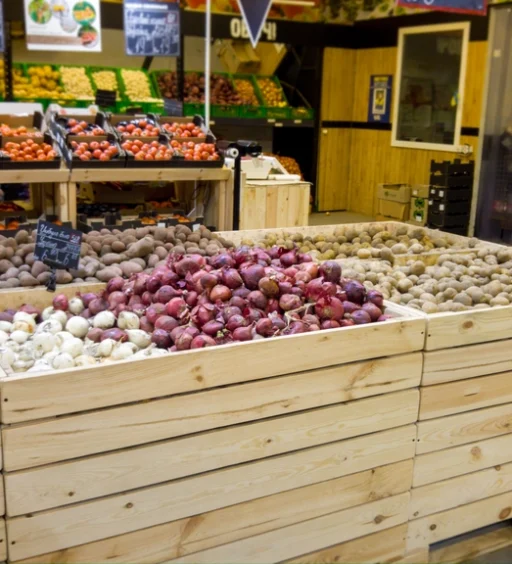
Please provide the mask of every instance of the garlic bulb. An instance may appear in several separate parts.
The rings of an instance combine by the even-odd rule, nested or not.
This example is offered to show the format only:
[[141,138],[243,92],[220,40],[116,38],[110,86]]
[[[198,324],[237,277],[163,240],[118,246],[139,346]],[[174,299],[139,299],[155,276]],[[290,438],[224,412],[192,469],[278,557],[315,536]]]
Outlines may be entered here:
[[90,326],[88,320],[78,316],[74,316],[69,319],[66,324],[65,329],[75,337],[84,338],[87,334],[89,330]]
[[29,314],[24,312],[17,312],[14,316],[13,320],[14,324],[19,323],[24,323],[30,326],[31,329],[28,332],[32,333],[35,330],[36,324],[33,314]]
[[65,341],[73,338],[73,336],[70,332],[66,331],[61,331],[57,333],[56,332],[55,336],[57,344],[60,347]]
[[99,313],[94,317],[93,326],[99,328],[104,329],[108,329],[114,327],[116,319],[113,313],[109,311],[103,311]]
[[122,360],[133,356],[134,352],[134,348],[137,349],[133,343],[121,343],[116,346],[112,352],[111,357],[114,360]]
[[16,359],[16,353],[10,349],[8,348],[4,348],[0,349],[0,365],[1,367],[9,369],[15,361]]
[[54,369],[65,369],[74,367],[75,365],[73,358],[70,354],[66,353],[59,353],[53,360],[52,365]]
[[52,315],[57,311],[51,306],[49,306],[42,311],[41,317],[43,321],[45,321],[49,319],[51,315]]
[[11,366],[15,373],[16,372],[24,372],[31,368],[34,364],[35,362],[34,360],[30,361],[16,360]]
[[119,328],[124,330],[127,329],[134,330],[139,329],[140,325],[140,321],[138,316],[134,312],[123,311],[118,315],[117,325]]
[[12,332],[18,331],[22,331],[27,333],[29,334],[33,333],[34,329],[35,326],[34,326],[27,322],[22,320],[21,320],[13,322]]
[[29,369],[28,368],[27,372],[34,373],[40,372],[49,371],[53,370],[52,366],[47,362],[44,360],[37,360],[33,366]]
[[5,321],[0,321],[0,330],[6,332],[6,333],[10,333],[12,330],[12,328],[13,324],[9,322]]
[[78,366],[91,366],[96,364],[96,359],[92,356],[90,356],[85,354],[83,355],[78,356],[74,359],[75,361],[75,365]]
[[112,339],[105,339],[105,340],[98,344],[98,355],[104,357],[110,357],[114,348],[117,342]]
[[55,310],[55,312],[50,316],[50,320],[54,319],[58,321],[61,325],[63,327],[66,325],[68,318],[65,312],[61,310]]

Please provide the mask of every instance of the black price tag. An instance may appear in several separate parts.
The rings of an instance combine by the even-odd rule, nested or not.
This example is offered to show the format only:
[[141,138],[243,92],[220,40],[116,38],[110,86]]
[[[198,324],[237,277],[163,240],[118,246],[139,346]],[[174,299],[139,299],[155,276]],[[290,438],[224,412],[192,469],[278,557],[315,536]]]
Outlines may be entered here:
[[126,109],[126,114],[135,116],[141,114],[143,117],[143,108],[141,107],[130,107]]
[[116,102],[117,95],[115,91],[104,90],[98,89],[96,93],[95,102],[97,106],[103,107],[107,107],[114,106]]
[[36,244],[34,254],[34,258],[54,268],[67,269],[77,269],[79,265],[82,237],[81,232],[40,220],[37,226],[37,231]]
[[168,98],[164,98],[164,111],[165,115],[170,116],[183,117],[183,102],[176,100]]

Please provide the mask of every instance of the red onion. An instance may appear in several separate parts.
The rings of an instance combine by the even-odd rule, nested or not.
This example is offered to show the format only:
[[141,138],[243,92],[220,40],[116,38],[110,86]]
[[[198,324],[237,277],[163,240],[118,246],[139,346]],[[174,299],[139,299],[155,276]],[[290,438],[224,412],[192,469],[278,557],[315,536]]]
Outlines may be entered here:
[[167,285],[162,287],[154,294],[153,301],[156,303],[160,303],[165,304],[169,303],[173,299],[182,299],[177,297],[180,293],[171,286]]
[[120,291],[115,291],[108,295],[108,301],[109,309],[113,310],[117,308],[118,306],[122,304],[126,304],[128,300],[127,295]]
[[382,310],[384,306],[384,300],[383,296],[379,291],[372,289],[367,292],[367,302],[370,302],[376,305],[376,306]]
[[297,257],[300,263],[310,263],[314,260],[312,258],[309,254],[303,253],[298,253]]
[[294,267],[289,267],[284,270],[284,274],[288,277],[292,279],[295,278],[296,274],[300,271],[296,268]]
[[309,273],[308,273],[304,271],[298,271],[295,276],[295,281],[300,281],[306,283],[306,284],[310,282],[312,278]]
[[[41,312],[39,309],[33,306],[28,304],[25,304],[21,306],[19,310],[20,312],[24,312],[36,316],[36,320],[39,319]],[[69,313],[68,311],[67,315],[74,315]]]
[[134,288],[135,280],[131,280],[129,281],[124,283],[122,290],[127,296],[131,296],[134,292]]
[[293,286],[291,282],[287,281],[280,281],[279,283],[278,281],[279,291],[281,295],[286,294],[290,294],[292,290]]
[[192,341],[193,341],[194,337],[185,331],[182,333],[176,338],[174,342],[176,347],[178,351],[190,349]]
[[352,302],[348,301],[344,301],[343,304],[344,310],[346,314],[351,314],[356,311],[362,308],[361,307],[361,306]]
[[162,329],[155,329],[152,335],[151,339],[154,344],[159,348],[163,348],[165,349],[170,347],[172,345],[170,336],[168,332]]
[[307,332],[307,326],[301,321],[297,320],[290,323],[289,327],[287,328],[286,333],[287,335],[298,334],[302,333]]
[[68,298],[63,294],[59,294],[53,298],[52,304],[54,308],[54,309],[59,310],[65,311],[68,309],[69,301],[68,303]]
[[116,291],[122,291],[125,284],[125,280],[121,277],[113,277],[115,278],[110,279],[107,285],[106,289],[109,294]]
[[320,330],[320,326],[316,324],[312,324],[310,325],[306,325],[308,332],[315,332]]
[[383,313],[382,313],[381,309],[377,307],[374,303],[369,302],[364,304],[363,303],[362,309],[368,313],[372,322],[376,322]]
[[249,260],[250,260],[250,251],[251,251],[249,247],[245,245],[238,247],[234,250],[233,255],[233,257],[236,262],[236,264],[240,265],[245,262]]
[[239,272],[234,268],[229,268],[227,267],[222,270],[221,275],[222,280],[225,285],[232,290],[239,287],[243,285],[243,280]]
[[[154,325],[159,316],[166,314],[166,305],[159,303],[155,303],[148,307],[146,311],[146,317],[149,322]],[[171,317],[175,317],[172,314]]]
[[307,283],[305,293],[307,297],[312,301],[317,301],[324,292],[323,287],[323,282],[322,278],[316,278]]
[[108,302],[101,298],[94,298],[89,304],[88,308],[91,314],[94,316],[103,311],[107,310],[109,306]]
[[312,262],[306,262],[304,263],[299,265],[300,270],[303,272],[307,272],[311,277],[311,279],[315,279],[318,275],[318,266],[316,263]]
[[371,319],[369,313],[361,309],[359,309],[351,314],[351,319],[353,320],[356,325],[362,324],[366,324],[371,323]]
[[245,308],[243,312],[243,316],[247,319],[249,323],[253,323],[259,320],[260,319],[265,317],[265,316],[264,312],[256,308],[250,307],[246,308]]
[[191,318],[194,323],[201,326],[210,321],[214,319],[215,315],[216,309],[214,305],[210,303],[207,303],[196,306],[191,312]]
[[355,324],[353,320],[351,319],[344,319],[340,321],[340,326],[343,327],[354,326]]
[[319,275],[327,281],[335,284],[339,283],[341,277],[342,271],[341,267],[339,263],[335,261],[326,261],[320,265],[319,270]]
[[265,276],[264,267],[258,264],[253,264],[248,266],[241,271],[241,275],[244,282],[247,287],[251,290],[256,290],[258,287],[259,280]]
[[0,321],[6,321],[10,323],[14,322],[13,321],[14,314],[11,313],[6,310],[6,311],[0,313]]
[[240,308],[241,310],[246,307],[247,303],[246,299],[236,295],[233,295],[233,296],[229,302],[230,305],[236,307]]
[[89,308],[87,308],[83,310],[80,315],[82,317],[85,319],[89,319],[93,316],[92,315],[90,311]]
[[118,317],[121,312],[126,310],[131,311],[131,308],[126,304],[119,304],[119,305],[112,309],[112,308],[109,309],[113,312],[116,317]]
[[264,294],[258,290],[254,290],[248,295],[247,299],[250,305],[256,308],[264,310],[267,306],[268,301]]
[[238,328],[234,330],[232,334],[233,340],[238,341],[249,341],[253,339],[252,331],[251,327],[238,327]]
[[133,306],[137,304],[142,304],[142,300],[140,295],[132,295],[129,299],[128,304],[129,306]]
[[279,286],[277,281],[267,276],[265,276],[259,280],[258,285],[259,290],[267,297],[275,297],[279,295]]
[[154,329],[154,325],[148,321],[147,317],[143,316],[140,320],[140,329],[147,332],[151,334],[152,333]]
[[255,258],[262,263],[270,264],[271,258],[267,252],[262,249],[257,247],[253,249],[253,257]]
[[285,311],[289,311],[300,308],[302,305],[301,299],[293,294],[285,294],[281,296],[279,302],[279,306]]
[[167,269],[169,270],[164,271],[161,277],[161,281],[162,285],[172,285],[179,281],[179,277],[174,271]]
[[137,303],[130,307],[131,311],[140,317],[141,317],[145,314],[146,310],[146,306],[141,303]]
[[200,334],[200,330],[196,327],[190,325],[185,327],[185,333],[190,334],[193,338],[199,335]]
[[234,315],[242,315],[242,311],[239,307],[228,305],[222,311],[222,316],[225,322],[231,317]]
[[179,322],[174,318],[167,315],[163,315],[158,317],[154,325],[155,329],[161,329],[169,333],[174,329],[179,326]]
[[380,316],[377,321],[380,322],[386,321],[391,319],[393,318],[392,316],[387,314],[384,314]]
[[145,305],[150,305],[153,301],[153,295],[151,292],[147,291],[145,291],[142,295],[142,303]]
[[194,307],[197,305],[198,299],[198,293],[194,291],[189,291],[185,296],[185,300],[188,306],[190,307]]
[[280,254],[282,253],[281,248],[277,246],[274,245],[271,249],[268,250],[268,255],[269,255],[271,259],[278,259]]
[[337,285],[336,287],[336,291],[335,295],[340,301],[344,302],[348,300],[346,293],[341,287]]
[[279,310],[279,302],[278,300],[274,298],[270,298],[267,303],[266,312],[269,313],[274,312],[278,312]]
[[128,336],[126,332],[118,328],[113,328],[104,330],[101,336],[101,341],[108,339],[112,339],[119,342],[124,342],[128,340]]
[[239,287],[232,291],[233,296],[242,297],[240,298],[246,299],[250,292],[250,290],[248,288],[244,287]]
[[256,333],[262,336],[267,337],[273,336],[276,332],[276,328],[273,324],[271,319],[267,318],[264,318],[257,321],[255,328]]
[[325,329],[329,329],[338,328],[341,326],[341,321],[339,322],[335,320],[330,320],[328,319],[321,322],[321,328],[325,330]]
[[315,312],[318,317],[322,320],[329,319],[337,320],[338,321],[342,319],[344,314],[344,309],[343,305],[341,301],[334,297],[326,296],[327,297],[322,297],[316,302],[315,307]]
[[348,300],[358,304],[363,304],[365,300],[366,290],[362,283],[355,280],[345,280],[343,284],[343,288],[347,295]]
[[271,320],[273,325],[276,329],[281,330],[285,329],[286,325],[286,323],[282,316],[278,313],[274,312],[269,314],[268,318]]
[[291,265],[297,264],[298,261],[297,256],[297,252],[295,249],[281,255],[280,258],[281,263],[286,267],[293,266]]
[[299,297],[301,299],[304,293],[301,288],[297,285],[293,287],[292,287],[290,293]]
[[191,255],[177,262],[173,266],[174,270],[180,277],[184,278],[188,273],[193,274],[201,269],[200,263],[191,257],[197,255]]
[[228,254],[224,252],[225,253],[220,253],[210,258],[210,265],[215,269],[219,269],[223,267],[233,267],[235,264],[235,259]]
[[218,321],[212,320],[203,325],[202,330],[205,334],[212,336],[216,335],[224,329],[224,324]]
[[203,348],[211,346],[215,346],[217,343],[211,336],[207,335],[200,334],[191,341],[190,349],[194,349]]
[[136,275],[137,276],[135,280],[133,290],[134,294],[139,295],[141,295],[146,291],[147,287],[146,289],[147,282],[150,277],[151,276],[147,273],[143,272]]
[[210,292],[209,298],[214,303],[218,301],[226,302],[231,298],[232,294],[231,290],[226,286],[218,284]]
[[103,330],[99,328],[90,328],[87,334],[87,338],[96,343],[100,342],[103,332]]
[[320,322],[317,316],[312,314],[306,314],[302,317],[302,321],[308,325],[318,325],[321,323]]
[[188,307],[184,299],[180,297],[174,297],[169,301],[165,307],[165,310],[168,315],[177,319],[181,319],[188,311]]
[[186,327],[182,326],[179,326],[171,331],[170,334],[171,340],[174,342],[178,337],[180,335],[185,332]]
[[161,277],[161,275],[156,274],[152,274],[148,279],[146,283],[146,285],[147,291],[153,294],[159,289],[162,284]]
[[226,328],[230,331],[232,332],[236,329],[240,327],[244,327],[248,325],[250,323],[241,315],[235,314],[229,318],[226,324]]

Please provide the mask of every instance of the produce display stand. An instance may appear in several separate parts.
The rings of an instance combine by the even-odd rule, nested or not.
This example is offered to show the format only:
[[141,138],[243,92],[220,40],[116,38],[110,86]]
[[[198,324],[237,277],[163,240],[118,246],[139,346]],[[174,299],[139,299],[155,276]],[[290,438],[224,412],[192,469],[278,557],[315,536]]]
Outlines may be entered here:
[[[409,499],[412,480],[425,318],[391,303],[386,310],[397,317],[388,322],[183,352],[146,360],[113,363],[91,368],[9,376],[0,380],[2,434],[9,562],[98,562],[113,559],[118,562],[280,562],[338,545],[344,550],[362,545],[358,539],[366,535],[367,551],[376,551],[368,539],[387,537],[383,549],[402,557],[405,553]],[[31,290],[31,304],[48,306],[52,296],[42,289]]]

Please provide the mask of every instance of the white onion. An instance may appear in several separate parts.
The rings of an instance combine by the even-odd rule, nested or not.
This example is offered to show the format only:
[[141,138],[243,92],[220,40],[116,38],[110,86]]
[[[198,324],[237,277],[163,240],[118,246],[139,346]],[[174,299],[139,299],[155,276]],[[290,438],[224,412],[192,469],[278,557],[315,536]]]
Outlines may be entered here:
[[114,348],[117,342],[112,339],[105,339],[105,340],[101,342],[98,346],[98,355],[104,357],[110,357]]
[[11,340],[15,341],[16,343],[21,344],[25,343],[28,339],[29,335],[30,334],[26,332],[21,330],[17,330],[12,332],[10,336]]
[[16,359],[16,353],[10,349],[8,348],[2,348],[4,349],[0,349],[0,366],[4,368],[10,368]]
[[9,333],[13,330],[12,329],[13,324],[9,322],[5,321],[0,321],[0,330]]
[[66,324],[68,319],[67,315],[64,311],[60,310],[55,310],[55,312],[50,316],[50,320],[54,319],[58,321],[59,321],[63,328]]
[[85,354],[79,356],[75,358],[75,365],[78,366],[91,366],[96,364],[96,359],[92,356],[90,356]]
[[83,354],[83,341],[78,338],[74,337],[70,339],[63,342],[60,348],[61,352],[70,354],[74,358]]
[[74,316],[69,319],[66,324],[65,329],[75,337],[84,338],[87,334],[89,330],[90,326],[88,320],[78,316]]
[[116,346],[112,352],[111,359],[116,360],[122,360],[131,357],[134,353],[134,349],[135,345],[132,343],[121,343]]
[[56,310],[51,306],[45,308],[42,313],[41,316],[43,321],[45,321],[49,319],[51,315],[53,315],[54,314]]
[[9,334],[6,332],[2,330],[0,330],[0,345],[2,345],[6,343],[9,339]]
[[127,333],[129,342],[135,344],[138,348],[143,349],[147,348],[151,343],[151,335],[145,331],[138,329],[127,329],[126,332]]
[[35,326],[30,324],[23,320],[18,320],[13,323],[12,332],[18,331],[22,331],[29,334],[33,333]]
[[37,328],[37,332],[49,332],[55,334],[59,333],[63,330],[63,326],[58,320],[54,319],[49,319],[42,322]]
[[18,355],[18,359],[24,361],[35,361],[34,348],[31,343],[32,342],[27,342],[22,348]]
[[55,334],[57,345],[59,347],[67,340],[74,338],[74,337],[70,332],[66,331],[59,331],[59,332]]
[[23,322],[27,324],[32,328],[29,332],[33,332],[36,326],[36,323],[34,318],[34,314],[29,314],[25,312],[17,312],[14,316],[13,321],[16,325],[17,322]]
[[109,311],[103,311],[99,313],[94,317],[93,326],[99,328],[104,329],[108,329],[114,327],[116,319],[113,313]]
[[127,330],[135,330],[140,328],[140,322],[139,317],[135,313],[126,311],[122,311],[118,316],[117,325],[120,329]]
[[15,373],[16,372],[24,372],[26,371],[33,366],[35,361],[34,360],[30,361],[28,361],[16,360],[11,366]]
[[37,360],[35,363],[27,372],[34,373],[40,372],[49,371],[53,370],[52,366],[47,362],[44,360]]
[[154,347],[150,347],[136,353],[132,358],[137,360],[166,355],[169,354],[166,350]]
[[79,315],[85,308],[82,299],[78,297],[75,297],[70,300],[69,301],[69,305],[68,307],[69,311],[75,315]]
[[52,365],[54,369],[62,369],[71,368],[75,366],[73,358],[70,354],[66,353],[59,353],[53,360]]
[[56,348],[51,351],[43,355],[43,360],[44,360],[49,363],[52,364],[54,359],[60,354],[60,352],[58,348]]
[[18,343],[12,340],[10,340],[5,343],[5,347],[10,349],[11,350],[16,353],[19,352],[19,351],[21,347]]
[[38,352],[47,353],[53,350],[57,344],[57,337],[50,333],[39,333],[34,336],[32,340],[35,348]]

